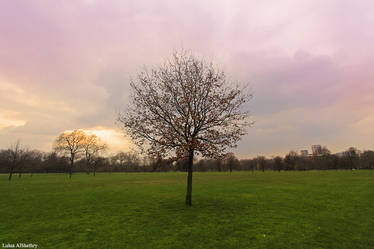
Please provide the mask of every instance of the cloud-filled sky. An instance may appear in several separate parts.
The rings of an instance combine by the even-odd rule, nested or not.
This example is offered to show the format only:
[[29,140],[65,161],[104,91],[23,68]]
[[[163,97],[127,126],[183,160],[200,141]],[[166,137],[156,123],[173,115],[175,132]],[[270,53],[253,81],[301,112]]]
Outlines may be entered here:
[[374,0],[322,0],[208,1],[80,0],[69,1],[25,0],[2,0],[0,4],[0,148],[6,148],[18,139],[29,147],[49,151],[55,138],[63,131],[75,129],[95,130],[99,134],[104,134],[114,150],[127,149],[129,143],[115,124],[116,112],[128,104],[129,82],[143,67],[161,64],[174,50],[187,49],[199,56],[211,60],[225,71],[232,81],[249,85],[255,95],[249,106],[252,117],[256,122],[234,151],[240,157],[250,157],[260,154],[269,156],[283,154],[291,150],[310,149],[311,144],[323,144],[336,153],[354,145],[361,149],[374,149]]

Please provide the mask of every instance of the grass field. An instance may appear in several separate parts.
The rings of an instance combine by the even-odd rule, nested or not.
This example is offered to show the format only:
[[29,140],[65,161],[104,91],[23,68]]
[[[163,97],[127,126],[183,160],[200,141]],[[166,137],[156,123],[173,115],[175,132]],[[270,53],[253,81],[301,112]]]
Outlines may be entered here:
[[5,175],[0,175],[1,200],[0,205],[0,243],[31,243],[38,244],[40,248],[54,249],[81,248],[99,248],[103,249],[128,248],[282,248],[374,248],[374,171],[311,171],[307,172],[234,172],[231,176],[227,173],[194,173],[192,207],[185,207],[186,174],[182,173],[101,173],[95,176],[76,173],[70,181],[66,174],[46,174],[24,175],[20,180],[16,174],[10,183]]

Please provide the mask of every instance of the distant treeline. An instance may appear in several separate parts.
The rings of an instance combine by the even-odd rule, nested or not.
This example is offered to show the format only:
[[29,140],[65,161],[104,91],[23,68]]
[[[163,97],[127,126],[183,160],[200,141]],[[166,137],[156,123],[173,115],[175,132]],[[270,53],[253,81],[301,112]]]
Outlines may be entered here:
[[[252,159],[245,159],[239,160],[234,154],[230,153],[225,157],[221,159],[202,159],[194,161],[194,171],[252,171],[257,170],[261,171],[270,170],[278,171],[289,170],[317,170],[340,169],[374,169],[374,151],[366,151],[362,153],[353,148],[351,148],[345,152],[338,155],[330,154],[328,150],[320,154],[302,156],[297,153],[292,151],[284,157],[280,157],[268,158],[261,156],[256,157]],[[106,157],[101,157],[94,165],[88,164],[84,158],[77,160],[74,165],[73,172],[147,172],[186,171],[186,160],[173,161],[159,158],[158,159],[142,158],[138,155],[133,153],[124,153],[122,152],[115,155]],[[34,150],[20,150],[16,153],[9,149],[0,151],[0,173],[7,173],[12,172],[21,176],[22,173],[59,173],[68,172],[69,168],[69,157],[61,156],[54,152],[47,153]]]

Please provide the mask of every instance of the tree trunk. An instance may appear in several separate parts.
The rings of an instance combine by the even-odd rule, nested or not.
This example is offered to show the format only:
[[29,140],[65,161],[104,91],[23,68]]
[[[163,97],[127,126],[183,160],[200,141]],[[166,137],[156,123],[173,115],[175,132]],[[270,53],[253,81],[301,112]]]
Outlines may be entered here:
[[187,171],[188,169],[187,186],[186,203],[187,206],[191,206],[192,204],[192,181],[193,163],[194,151],[191,151],[189,155],[188,165]]
[[94,166],[93,170],[93,174],[95,177],[96,173],[96,168]]
[[69,168],[69,177],[71,180],[72,176],[72,167],[73,165],[72,162]]
[[71,162],[69,170],[69,176],[70,180],[72,176],[72,170],[74,162],[74,156],[76,155],[72,154],[71,158]]
[[10,169],[8,180],[11,180],[13,174],[13,170],[11,167],[11,171]]
[[87,172],[86,172],[88,176],[90,173],[90,165],[91,167],[89,160],[88,162],[86,158],[86,168]]

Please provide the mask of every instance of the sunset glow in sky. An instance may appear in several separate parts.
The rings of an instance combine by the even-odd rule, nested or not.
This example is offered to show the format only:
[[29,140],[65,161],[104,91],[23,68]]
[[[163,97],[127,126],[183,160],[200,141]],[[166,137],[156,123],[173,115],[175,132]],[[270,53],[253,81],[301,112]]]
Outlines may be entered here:
[[175,49],[187,49],[199,56],[213,61],[223,69],[232,81],[248,84],[255,95],[249,106],[252,117],[256,122],[234,152],[241,157],[282,155],[291,150],[309,149],[312,144],[324,144],[334,152],[342,151],[353,145],[361,149],[374,149],[374,0],[321,0],[209,1],[155,1],[77,0],[71,1],[23,0],[2,0],[0,4],[0,149],[8,147],[18,139],[28,147],[50,151],[55,138],[64,131],[76,129],[93,130],[108,143],[113,151],[128,150],[130,141],[124,137],[115,123],[117,111],[123,109],[128,102],[129,82],[144,66],[160,65]]

